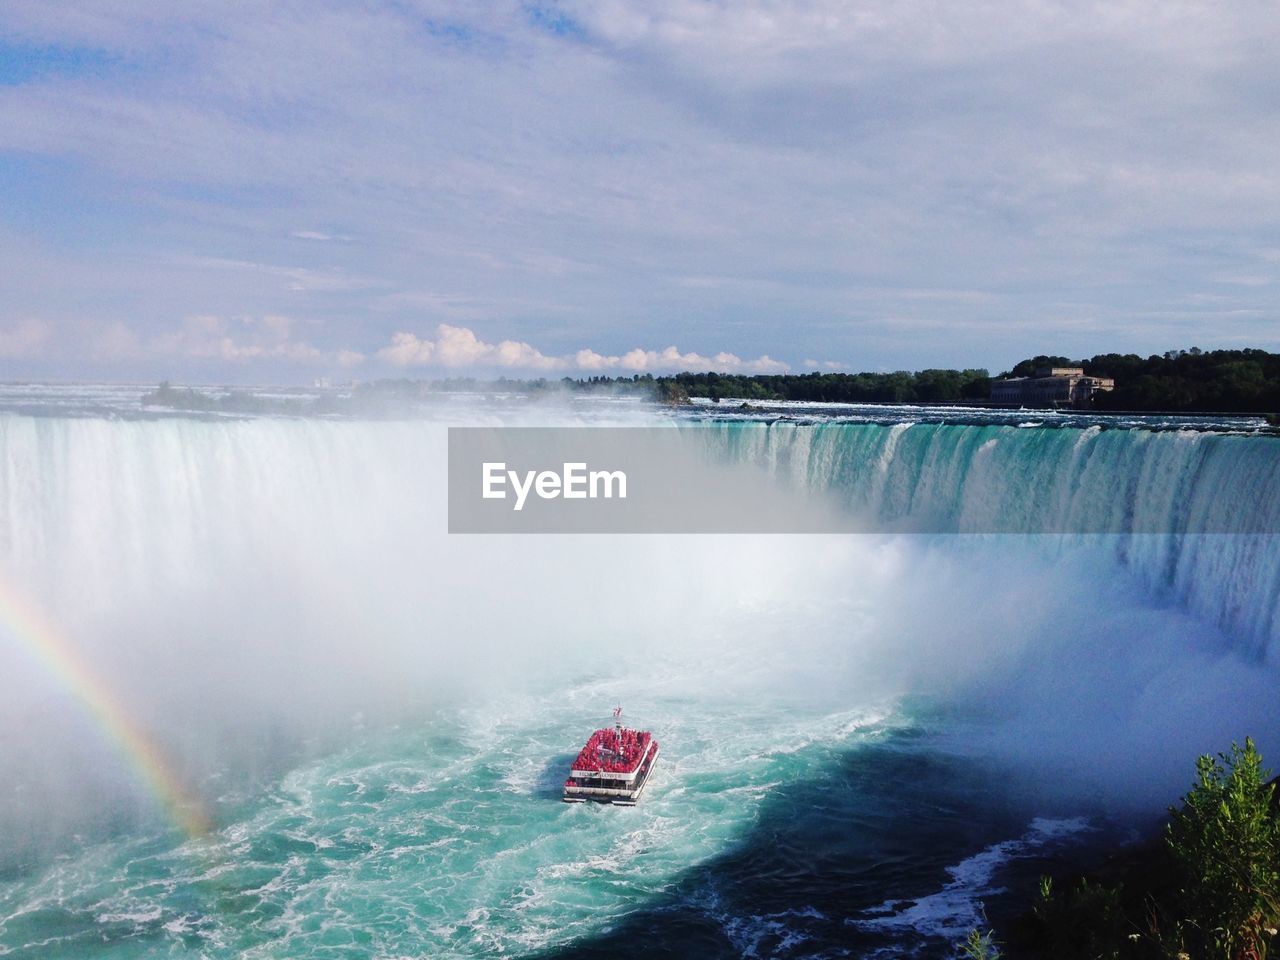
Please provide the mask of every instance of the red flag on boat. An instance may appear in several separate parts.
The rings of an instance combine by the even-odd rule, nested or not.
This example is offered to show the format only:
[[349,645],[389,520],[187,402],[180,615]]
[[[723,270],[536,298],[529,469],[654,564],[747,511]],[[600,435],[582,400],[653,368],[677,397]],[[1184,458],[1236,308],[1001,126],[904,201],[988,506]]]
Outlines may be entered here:
[[613,714],[614,718],[620,718],[622,711],[621,705],[614,708]]

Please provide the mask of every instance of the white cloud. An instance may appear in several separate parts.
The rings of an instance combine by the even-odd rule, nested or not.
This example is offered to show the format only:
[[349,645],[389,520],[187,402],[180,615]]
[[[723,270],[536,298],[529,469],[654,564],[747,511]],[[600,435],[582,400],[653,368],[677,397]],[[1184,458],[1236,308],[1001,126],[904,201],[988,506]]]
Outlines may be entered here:
[[177,329],[162,334],[139,346],[140,352],[197,360],[215,360],[238,364],[253,361],[277,360],[299,365],[316,366],[332,364],[348,367],[363,361],[363,354],[345,349],[330,353],[294,336],[295,319],[281,315],[249,316],[233,319],[212,315],[195,315],[185,318]]
[[323,349],[298,334],[299,327],[317,328],[317,324],[275,314],[229,318],[211,313],[188,316],[164,331],[148,334],[117,320],[87,328],[75,318],[29,318],[6,327],[0,324],[0,360],[32,362],[40,370],[53,369],[55,364],[95,362],[96,375],[111,375],[110,370],[167,374],[176,364],[195,365],[204,371],[223,363],[235,368],[281,363],[291,368],[311,369],[333,367],[352,368],[366,361],[363,352],[347,348]]
[[495,345],[483,342],[468,328],[444,324],[439,324],[435,349],[435,361],[447,367],[478,366],[494,366],[524,369],[551,369],[560,365],[558,361],[544,355],[527,343],[509,340],[504,340]]
[[525,342],[506,340],[493,344],[481,341],[471,329],[443,323],[437,327],[435,340],[421,338],[410,332],[396,332],[389,344],[378,351],[378,358],[398,367],[438,366],[442,367],[507,368],[531,371],[562,371],[588,373],[613,372],[630,373],[686,370],[755,373],[782,373],[790,369],[786,363],[764,355],[752,360],[745,360],[731,353],[723,352],[708,356],[694,352],[682,353],[674,345],[659,351],[636,348],[619,355],[604,355],[586,347],[566,356],[548,356]]
[[488,367],[528,370],[552,370],[564,366],[561,360],[546,356],[527,343],[509,340],[493,344],[481,341],[470,328],[443,323],[438,325],[435,340],[423,339],[412,333],[400,332],[393,335],[391,343],[378,351],[378,357],[395,366]]
[[602,371],[617,370],[629,372],[674,371],[680,370],[755,373],[783,373],[789,371],[789,364],[764,355],[752,360],[744,360],[733,353],[721,352],[708,356],[693,352],[683,353],[674,345],[659,351],[636,348],[618,356],[606,356],[589,349],[579,350],[573,357],[575,366],[582,371]]
[[28,318],[17,322],[9,326],[0,327],[0,358],[26,358],[39,355],[49,338],[50,332],[48,325],[41,321],[33,318]]
[[431,364],[435,349],[434,341],[420,339],[416,335],[406,332],[399,332],[393,335],[391,344],[378,351],[378,358],[399,367],[425,366]]

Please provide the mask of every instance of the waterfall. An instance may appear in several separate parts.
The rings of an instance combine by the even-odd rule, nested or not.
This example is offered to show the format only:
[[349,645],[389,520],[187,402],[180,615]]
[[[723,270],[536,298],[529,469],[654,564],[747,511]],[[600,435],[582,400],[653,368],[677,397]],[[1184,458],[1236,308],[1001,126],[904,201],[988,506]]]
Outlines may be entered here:
[[1280,658],[1280,439],[1265,435],[1237,435],[1200,431],[924,423],[781,423],[720,422],[706,425],[729,458],[761,465],[800,490],[832,494],[844,506],[881,527],[936,533],[999,534],[1051,534],[1056,542],[1094,538],[1151,590],[1171,597],[1232,635],[1248,655],[1269,660]]

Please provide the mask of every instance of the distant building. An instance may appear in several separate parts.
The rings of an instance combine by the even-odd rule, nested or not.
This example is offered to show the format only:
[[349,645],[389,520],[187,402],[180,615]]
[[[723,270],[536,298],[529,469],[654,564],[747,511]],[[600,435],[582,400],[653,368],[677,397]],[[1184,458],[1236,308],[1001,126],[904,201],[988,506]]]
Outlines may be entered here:
[[1114,390],[1114,379],[1086,375],[1081,367],[1042,367],[1036,369],[1034,376],[994,380],[991,389],[991,400],[996,403],[1040,407],[1057,407],[1061,406],[1088,407],[1097,392]]

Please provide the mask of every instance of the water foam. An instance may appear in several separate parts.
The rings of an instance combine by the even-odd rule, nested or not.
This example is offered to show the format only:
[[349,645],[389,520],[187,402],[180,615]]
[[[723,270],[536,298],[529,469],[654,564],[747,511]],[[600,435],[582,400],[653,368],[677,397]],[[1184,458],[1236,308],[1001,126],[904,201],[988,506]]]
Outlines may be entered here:
[[988,926],[985,914],[984,899],[1003,892],[998,879],[1001,871],[1014,861],[1041,854],[1052,845],[1070,842],[1091,829],[1085,818],[1052,819],[1035,818],[1021,837],[996,843],[946,869],[951,878],[939,891],[911,900],[889,900],[867,911],[865,917],[848,919],[846,923],[866,929],[892,929],[907,930],[924,937],[936,937],[948,943],[960,943],[972,929],[984,929]]

